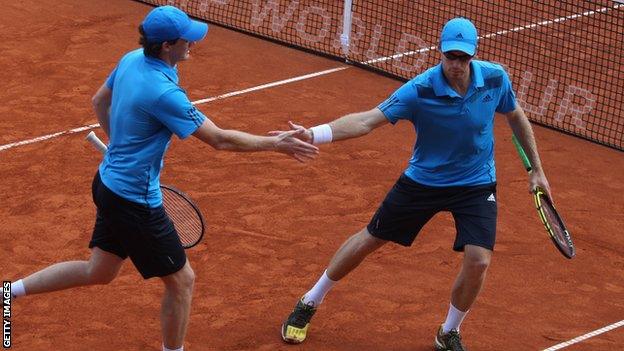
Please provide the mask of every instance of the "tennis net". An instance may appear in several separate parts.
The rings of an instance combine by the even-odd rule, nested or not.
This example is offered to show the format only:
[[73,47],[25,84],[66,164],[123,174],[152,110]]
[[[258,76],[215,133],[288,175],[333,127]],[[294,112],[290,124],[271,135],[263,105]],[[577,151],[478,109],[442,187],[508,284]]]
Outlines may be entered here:
[[624,87],[622,60],[624,49],[624,4],[620,1],[547,0],[543,1],[513,0],[502,2],[495,0],[444,0],[440,1],[378,0],[140,0],[155,5],[175,5],[195,17],[214,23],[329,56],[406,80],[440,61],[436,49],[440,31],[447,19],[459,16],[470,18],[478,28],[480,36],[478,58],[503,63],[510,74],[519,100],[531,121],[624,151],[624,127],[623,100],[618,90]]

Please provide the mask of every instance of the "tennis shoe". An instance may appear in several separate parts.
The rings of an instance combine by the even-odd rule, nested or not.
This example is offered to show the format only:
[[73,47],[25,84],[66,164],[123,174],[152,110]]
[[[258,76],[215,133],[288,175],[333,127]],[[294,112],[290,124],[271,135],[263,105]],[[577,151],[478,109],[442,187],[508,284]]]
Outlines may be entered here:
[[443,329],[441,324],[438,330],[435,340],[434,345],[435,351],[468,351],[463,345],[460,334],[456,329],[452,329],[447,333],[443,333]]
[[317,308],[312,305],[305,304],[302,297],[297,303],[294,309],[282,326],[281,330],[282,338],[285,342],[293,344],[299,344],[305,340],[312,316],[315,314]]

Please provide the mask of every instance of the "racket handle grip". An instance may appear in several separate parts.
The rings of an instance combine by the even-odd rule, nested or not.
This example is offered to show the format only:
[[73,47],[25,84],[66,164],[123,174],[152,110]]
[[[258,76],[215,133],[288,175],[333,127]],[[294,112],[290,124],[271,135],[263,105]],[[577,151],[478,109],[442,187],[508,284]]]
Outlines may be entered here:
[[93,131],[90,131],[86,137],[86,140],[90,142],[94,147],[104,154],[107,150],[107,146],[97,137]]
[[515,135],[512,135],[512,141],[520,157],[527,172],[531,172],[532,168],[531,164],[526,154]]

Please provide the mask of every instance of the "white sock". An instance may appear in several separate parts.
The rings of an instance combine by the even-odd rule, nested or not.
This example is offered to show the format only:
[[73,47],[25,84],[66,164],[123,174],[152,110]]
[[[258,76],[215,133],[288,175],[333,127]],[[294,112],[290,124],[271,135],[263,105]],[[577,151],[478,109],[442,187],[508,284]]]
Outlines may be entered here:
[[451,303],[450,305],[446,320],[442,327],[443,333],[447,333],[451,330],[455,329],[459,332],[460,326],[468,311],[463,312],[454,307]]
[[26,295],[25,287],[24,286],[22,279],[18,280],[18,281],[11,283],[11,294],[14,298],[19,297]]
[[183,351],[184,349],[184,347],[183,346],[179,348],[175,349],[171,349],[167,348],[163,343],[163,351]]
[[327,275],[326,269],[323,274],[316,284],[314,285],[312,289],[305,294],[303,299],[303,303],[309,305],[316,307],[321,304],[325,296],[333,286],[337,282],[330,279]]

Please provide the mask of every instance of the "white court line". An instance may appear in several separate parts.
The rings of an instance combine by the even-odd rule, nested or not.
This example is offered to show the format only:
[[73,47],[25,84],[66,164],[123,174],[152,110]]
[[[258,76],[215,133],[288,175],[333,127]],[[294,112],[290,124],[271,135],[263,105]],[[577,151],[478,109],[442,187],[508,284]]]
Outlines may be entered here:
[[99,127],[99,124],[93,124],[85,126],[75,128],[68,130],[64,131],[46,135],[26,140],[13,143],[6,144],[4,145],[0,145],[0,151],[15,147],[34,143],[54,138],[63,135],[76,133]]
[[583,17],[591,16],[598,13],[604,13],[610,10],[614,9],[618,9],[624,6],[624,5],[616,5],[611,7],[604,7],[597,10],[592,10],[584,12],[580,14],[575,14],[557,18],[552,20],[547,20],[527,25],[516,27],[512,29],[507,30],[503,30],[483,36],[483,38],[489,38],[493,37],[507,34],[513,32],[519,32],[527,29],[531,29],[542,26],[547,26],[556,23],[564,22],[568,20],[571,20]]
[[[549,25],[575,19],[594,15],[598,13],[604,13],[610,10],[615,10],[624,7],[624,5],[615,5],[611,7],[605,7],[595,10],[591,10],[578,14],[574,14],[549,20],[523,25],[507,30],[502,30],[477,37],[480,39],[489,39],[506,34],[519,32],[525,30]],[[395,55],[373,59],[363,62],[365,64],[372,64],[412,55],[419,53],[423,53],[437,49],[437,46],[431,46],[427,48],[422,48],[418,50],[395,54]],[[624,0],[617,1],[622,3]]]
[[564,342],[548,348],[542,351],[555,351],[580,342],[586,340],[590,338],[609,331],[615,329],[619,327],[624,326],[624,320],[617,322],[602,328],[596,330],[586,334]]
[[[197,100],[192,103],[196,105],[243,94],[294,82],[329,74],[348,69],[353,66],[345,66],[309,74],[258,86],[238,91],[228,93],[209,98]],[[511,33],[548,25],[582,17],[589,16],[599,13],[603,13],[609,10],[622,8],[624,5],[616,5],[612,7],[606,7],[596,10],[587,11],[580,14],[575,14],[516,27],[508,30],[504,30],[482,36],[480,38],[486,39]],[[60,136],[79,132],[99,127],[99,123],[81,127],[46,135],[22,141],[0,145],[0,151],[2,151],[15,147],[34,143],[51,139]],[[391,56],[374,59],[364,62],[364,64],[370,64],[385,61],[419,53],[435,50],[435,45],[427,48],[422,48],[418,50],[397,54]]]
[[[312,78],[345,70],[352,66],[344,66],[336,68],[317,72],[288,79],[275,82],[269,83],[246,89],[232,92],[191,102],[194,105],[201,104],[217,100],[231,97],[259,90],[265,89],[298,81]],[[68,130],[54,133],[22,141],[1,145],[0,146],[0,151],[1,151],[16,147],[43,141],[61,136],[80,132],[99,127],[98,123],[89,125]]]
[[194,105],[201,104],[209,102],[220,99],[224,99],[230,97],[244,94],[246,93],[264,89],[294,82],[312,78],[319,76],[328,74],[348,69],[350,66],[341,67],[313,73],[284,80],[266,84],[238,91],[228,93],[209,98],[199,100],[192,102]]

